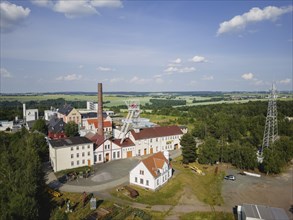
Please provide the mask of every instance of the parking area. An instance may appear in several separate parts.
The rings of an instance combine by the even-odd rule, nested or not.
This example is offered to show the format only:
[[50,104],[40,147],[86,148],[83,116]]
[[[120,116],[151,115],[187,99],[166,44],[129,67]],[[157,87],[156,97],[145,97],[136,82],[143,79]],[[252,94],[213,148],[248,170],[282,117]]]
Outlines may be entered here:
[[228,180],[223,180],[222,196],[223,196],[225,202],[225,206],[233,207],[240,204],[244,203],[248,203],[266,205],[270,206],[283,208],[287,213],[289,217],[293,219],[293,215],[289,212],[289,208],[293,205],[293,181],[292,177],[293,171],[293,165],[291,165],[286,172],[280,175],[274,177],[270,176],[262,175],[260,178],[246,175],[239,174],[239,170],[233,169],[227,169],[225,174],[229,175],[230,174],[236,177],[236,181]]

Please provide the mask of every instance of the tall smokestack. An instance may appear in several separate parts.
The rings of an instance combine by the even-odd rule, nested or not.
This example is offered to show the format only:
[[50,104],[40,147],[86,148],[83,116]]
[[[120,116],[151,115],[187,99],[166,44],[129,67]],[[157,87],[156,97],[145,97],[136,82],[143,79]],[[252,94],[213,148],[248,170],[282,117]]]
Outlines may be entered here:
[[103,100],[102,95],[103,97],[102,90],[102,83],[98,83],[98,134],[102,136],[103,137],[104,137],[103,122]]

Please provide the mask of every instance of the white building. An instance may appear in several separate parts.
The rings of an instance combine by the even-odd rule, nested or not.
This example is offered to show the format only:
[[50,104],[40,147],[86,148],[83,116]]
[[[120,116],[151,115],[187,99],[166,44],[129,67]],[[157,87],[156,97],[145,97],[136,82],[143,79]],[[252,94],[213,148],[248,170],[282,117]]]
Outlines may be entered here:
[[71,137],[69,138],[59,139],[53,140],[49,140],[49,154],[51,165],[54,171],[55,172],[67,169],[75,168],[85,166],[89,166],[93,165],[94,161],[93,150],[93,142],[85,137]]
[[98,103],[93,102],[91,101],[87,101],[87,110],[97,110],[98,108]]
[[95,163],[99,163],[106,162],[112,160],[122,159],[129,158],[133,156],[135,151],[135,146],[133,142],[129,139],[125,139],[123,143],[121,145],[120,143],[120,139],[106,139],[106,140],[99,144],[97,148],[94,151],[94,159]]
[[38,109],[26,109],[25,114],[25,118],[26,122],[38,120],[39,116],[38,115]]
[[13,121],[0,121],[0,131],[5,131],[7,129],[12,130],[13,126]]
[[144,155],[151,154],[167,150],[173,150],[181,148],[180,141],[181,138],[183,134],[182,130],[177,126],[165,126],[161,127],[154,127],[138,129],[131,130],[129,137],[132,140],[136,147],[135,148],[135,155],[138,156]]
[[44,112],[44,116],[45,120],[50,121],[52,118],[57,117],[57,110],[45,110]]
[[141,160],[141,162],[134,168],[130,171],[129,178],[130,184],[133,184],[141,187],[146,188],[153,190],[157,189],[166,183],[172,176],[172,169],[171,165],[169,161],[169,154],[166,150],[163,154],[163,152],[159,152],[152,155],[145,159]]

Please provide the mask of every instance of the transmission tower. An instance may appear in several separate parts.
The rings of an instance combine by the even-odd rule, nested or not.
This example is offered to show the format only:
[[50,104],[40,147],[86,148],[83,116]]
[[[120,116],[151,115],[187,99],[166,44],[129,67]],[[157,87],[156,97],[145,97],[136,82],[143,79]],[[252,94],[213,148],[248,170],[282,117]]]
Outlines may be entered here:
[[263,141],[261,149],[259,153],[259,157],[261,158],[261,162],[262,162],[263,156],[263,149],[266,147],[268,147],[276,141],[278,137],[278,131],[277,112],[277,103],[276,105],[277,94],[275,85],[273,82],[271,91],[269,95],[268,106],[266,120],[264,133],[263,137]]

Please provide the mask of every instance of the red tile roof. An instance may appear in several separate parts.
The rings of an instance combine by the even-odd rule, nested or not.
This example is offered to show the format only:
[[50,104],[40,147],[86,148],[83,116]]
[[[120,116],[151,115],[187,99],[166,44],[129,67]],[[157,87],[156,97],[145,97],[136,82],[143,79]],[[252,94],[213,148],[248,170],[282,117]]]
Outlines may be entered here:
[[158,152],[147,158],[142,160],[141,162],[144,163],[144,164],[149,171],[152,175],[153,177],[157,177],[158,175],[158,169],[162,169],[165,162],[168,164],[169,163],[168,161],[162,152]]
[[101,145],[105,140],[104,137],[100,136],[102,135],[91,133],[93,132],[90,132],[86,134],[85,137],[94,143],[96,143],[97,147]]
[[[88,124],[94,124],[95,128],[98,128],[98,120],[96,119],[87,119]],[[106,127],[112,127],[112,125],[111,121],[104,121],[103,124],[104,129]]]
[[130,140],[132,139],[126,138],[122,143],[121,145],[120,143],[121,139],[116,139],[112,140],[112,142],[121,147],[125,147],[134,146],[136,145]]
[[178,126],[165,126],[163,127],[159,127],[143,128],[137,133],[133,130],[132,129],[131,133],[135,139],[136,140],[147,139],[152,138],[163,137],[167,136],[178,135],[183,134],[181,130]]

